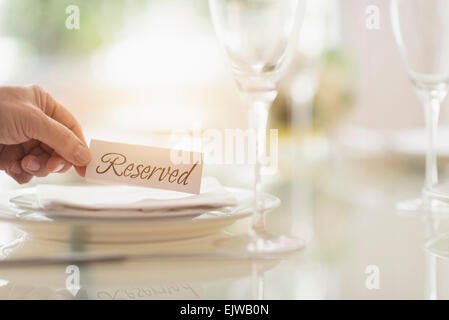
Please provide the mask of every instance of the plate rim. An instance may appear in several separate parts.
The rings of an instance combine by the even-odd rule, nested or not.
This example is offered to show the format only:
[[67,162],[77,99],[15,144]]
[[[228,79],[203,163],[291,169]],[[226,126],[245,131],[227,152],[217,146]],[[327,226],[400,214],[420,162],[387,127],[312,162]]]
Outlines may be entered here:
[[[49,220],[29,220],[19,216],[20,212],[14,213],[10,207],[11,213],[7,213],[0,210],[0,221],[16,224],[63,224],[82,225],[105,224],[112,224],[123,223],[130,224],[142,222],[158,222],[158,224],[188,223],[203,223],[203,221],[211,219],[216,220],[237,220],[251,215],[252,211],[250,206],[239,210],[239,212],[235,212],[228,215],[214,216],[210,213],[220,208],[213,208],[196,216],[196,214],[165,217],[144,216],[140,217],[109,217],[105,218],[97,217],[81,217],[46,216],[40,209],[27,210],[22,209],[22,214],[29,211],[31,214],[36,213],[40,213]],[[9,205],[12,205],[9,200],[22,194],[31,192],[36,190],[36,186],[12,190],[6,198]],[[265,213],[269,212],[279,207],[281,203],[280,197],[264,192],[263,193],[264,196],[271,199],[273,204],[271,206],[264,209]],[[250,189],[235,187],[224,187],[225,189],[237,191],[241,191],[253,193]],[[207,219],[196,219],[206,214],[212,215]]]

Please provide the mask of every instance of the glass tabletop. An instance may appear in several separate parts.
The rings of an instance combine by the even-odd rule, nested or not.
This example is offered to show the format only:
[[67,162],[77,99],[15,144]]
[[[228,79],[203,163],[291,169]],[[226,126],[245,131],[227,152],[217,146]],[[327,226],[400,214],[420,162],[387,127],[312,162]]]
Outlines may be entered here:
[[[397,199],[405,199],[419,190],[422,179],[415,169],[419,162],[391,157],[360,157],[340,150],[338,154],[312,161],[305,156],[295,161],[284,153],[276,179],[268,180],[265,190],[282,199],[281,206],[267,215],[267,226],[272,232],[300,237],[308,243],[304,249],[293,254],[256,260],[238,256],[220,257],[213,245],[216,240],[234,234],[245,233],[249,219],[242,219],[221,232],[205,237],[179,241],[108,245],[83,243],[81,229],[73,229],[72,242],[55,242],[31,238],[6,224],[0,224],[1,252],[5,259],[56,256],[70,257],[72,252],[97,253],[119,253],[127,258],[107,261],[78,261],[72,264],[69,260],[54,264],[24,265],[0,268],[0,298],[121,299],[418,299],[449,298],[449,288],[443,278],[449,267],[443,256],[436,255],[426,249],[426,243],[449,230],[449,218],[444,215],[414,214],[402,213],[394,210]],[[217,177],[226,185],[245,168],[228,168],[225,175]],[[78,277],[80,288],[71,286],[73,277]],[[235,183],[246,184],[243,178]]]

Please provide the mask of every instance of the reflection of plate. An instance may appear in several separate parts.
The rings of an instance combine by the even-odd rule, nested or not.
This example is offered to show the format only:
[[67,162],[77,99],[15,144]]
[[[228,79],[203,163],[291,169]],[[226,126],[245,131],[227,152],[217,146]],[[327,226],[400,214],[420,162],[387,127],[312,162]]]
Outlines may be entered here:
[[[95,290],[103,288],[147,286],[166,283],[194,283],[215,281],[219,279],[230,279],[247,277],[256,272],[261,273],[276,266],[276,265],[287,256],[281,256],[264,259],[243,258],[215,259],[205,259],[192,257],[188,259],[176,259],[177,254],[213,253],[218,251],[214,243],[223,236],[218,234],[207,237],[178,241],[128,244],[86,244],[82,250],[87,253],[102,253],[123,254],[132,258],[124,262],[100,263],[93,262],[79,266],[83,273],[89,275],[83,278],[88,281],[94,279],[92,283],[86,283],[88,289]],[[29,267],[0,268],[0,278],[18,284],[24,284],[64,289],[66,275],[65,270],[67,264],[43,266],[39,268],[39,272],[31,272]],[[7,259],[21,258],[39,255],[43,257],[67,254],[70,249],[66,243],[36,239],[25,237],[19,243],[15,242],[4,246],[3,250],[8,252]],[[159,252],[175,258],[153,260],[149,259],[135,259],[131,257],[158,255]]]
[[[228,207],[208,211],[195,216],[180,216],[166,215],[156,218],[152,215],[148,215],[136,217],[112,217],[108,216],[96,217],[75,217],[60,216],[47,212],[31,210],[5,210],[0,213],[0,221],[5,221],[13,223],[32,236],[37,238],[62,241],[79,240],[97,243],[130,243],[160,241],[194,238],[208,235],[218,232],[238,220],[252,214],[252,192],[242,189],[229,189],[229,190],[238,198],[238,205],[232,208]],[[276,208],[280,204],[280,200],[272,195],[264,194],[266,211]],[[10,197],[16,197],[30,190],[16,192]]]

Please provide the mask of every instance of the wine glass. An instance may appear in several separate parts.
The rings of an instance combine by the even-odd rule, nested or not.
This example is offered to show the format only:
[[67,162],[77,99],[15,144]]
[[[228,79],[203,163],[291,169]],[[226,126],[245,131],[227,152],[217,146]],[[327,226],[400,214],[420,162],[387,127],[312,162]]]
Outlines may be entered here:
[[419,99],[423,104],[427,135],[427,146],[425,172],[425,182],[422,195],[419,199],[398,203],[398,209],[412,211],[430,210],[431,211],[448,210],[449,206],[432,196],[434,188],[438,182],[436,146],[439,111],[441,103],[447,95],[449,80],[449,0],[391,0],[390,5],[392,26],[396,42],[403,62]]
[[264,223],[261,171],[265,150],[266,129],[269,109],[277,94],[278,83],[284,70],[288,64],[297,39],[304,9],[304,0],[208,0],[213,24],[219,41],[225,53],[233,73],[238,89],[247,103],[250,126],[255,132],[256,143],[255,150],[256,154],[254,188],[254,208],[252,216],[250,230],[246,236],[229,240],[228,244],[240,244],[244,246],[245,251],[257,253],[289,251],[301,248],[304,244],[302,240],[283,236],[274,236],[266,231]]

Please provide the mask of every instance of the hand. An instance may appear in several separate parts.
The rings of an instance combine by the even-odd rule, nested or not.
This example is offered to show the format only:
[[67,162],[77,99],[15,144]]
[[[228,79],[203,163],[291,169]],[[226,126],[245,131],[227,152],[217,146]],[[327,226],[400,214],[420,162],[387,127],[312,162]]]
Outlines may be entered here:
[[0,87],[0,170],[4,170],[20,184],[27,183],[35,176],[44,177],[53,172],[64,173],[73,165],[80,176],[85,176],[85,169],[91,158],[80,125],[70,112],[54,100],[52,96],[38,86],[28,87]]

